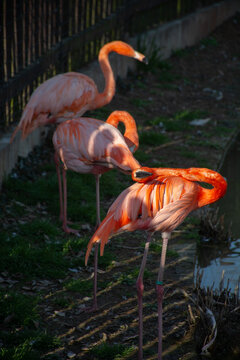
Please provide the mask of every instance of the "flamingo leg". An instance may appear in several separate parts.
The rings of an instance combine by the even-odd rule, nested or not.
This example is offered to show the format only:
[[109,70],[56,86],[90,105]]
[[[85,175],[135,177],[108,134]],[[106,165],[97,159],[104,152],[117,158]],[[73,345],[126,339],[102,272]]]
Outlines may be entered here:
[[[90,311],[96,311],[98,307],[97,304],[97,279],[98,259],[98,251],[99,245],[100,244],[96,243],[94,253],[94,286],[93,303],[93,307],[87,310]],[[96,224],[96,230],[100,224],[101,220],[100,219],[100,193],[99,186],[100,174],[96,174],[95,176],[96,182],[96,213],[97,217]]]
[[143,359],[143,299],[142,301],[144,288],[143,281],[143,279],[144,271],[146,263],[149,247],[151,239],[151,235],[149,232],[148,234],[147,240],[145,246],[144,253],[140,269],[136,284],[137,290],[138,299],[139,317],[139,344],[138,359],[141,360]]
[[60,215],[59,217],[62,222],[63,220],[63,193],[62,188],[61,173],[60,169],[59,158],[57,152],[55,152],[54,156],[54,160],[55,162],[57,175],[58,179],[59,191],[60,211]]
[[66,172],[65,168],[62,169],[63,185],[63,226],[62,226],[64,231],[67,233],[72,233],[78,235],[80,235],[79,234],[78,230],[74,229],[71,228],[67,226],[68,221],[67,220],[67,187]]
[[166,256],[168,241],[170,239],[171,233],[167,232],[163,232],[162,235],[163,242],[162,246],[162,250],[158,275],[156,286],[157,295],[158,307],[158,360],[162,360],[162,306],[164,293],[163,282],[164,269],[165,265]]
[[100,191],[99,187],[100,179],[101,175],[100,174],[96,174],[95,176],[96,184],[96,213],[97,217],[96,224],[96,229],[98,228],[101,222],[100,217]]

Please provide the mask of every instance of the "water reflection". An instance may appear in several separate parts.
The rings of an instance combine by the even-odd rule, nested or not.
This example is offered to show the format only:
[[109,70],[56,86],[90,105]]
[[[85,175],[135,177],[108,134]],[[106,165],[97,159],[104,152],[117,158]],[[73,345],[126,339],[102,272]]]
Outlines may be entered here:
[[213,245],[207,244],[198,251],[195,271],[195,276],[198,266],[203,272],[202,285],[205,287],[214,285],[213,289],[218,289],[221,279],[223,269],[225,272],[224,281],[223,285],[226,286],[229,278],[229,286],[232,292],[238,283],[240,272],[240,134],[237,139],[228,152],[220,172],[223,176],[227,178],[228,184],[228,188],[225,197],[218,202],[219,210],[219,215],[224,214],[226,229],[231,225],[231,230],[234,240],[230,243],[223,246],[219,244]]

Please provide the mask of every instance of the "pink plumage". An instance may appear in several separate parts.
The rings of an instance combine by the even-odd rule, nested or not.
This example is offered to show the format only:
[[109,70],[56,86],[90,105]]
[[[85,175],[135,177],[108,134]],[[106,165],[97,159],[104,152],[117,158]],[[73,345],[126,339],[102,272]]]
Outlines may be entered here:
[[38,127],[51,123],[60,122],[73,117],[79,117],[88,110],[92,110],[103,106],[109,103],[112,99],[115,93],[115,81],[112,69],[109,62],[108,56],[110,52],[115,52],[119,54],[134,58],[142,62],[146,62],[145,56],[136,51],[129,45],[121,41],[114,41],[104,45],[99,52],[99,63],[105,79],[105,87],[102,93],[99,93],[96,85],[94,81],[86,75],[75,72],[70,72],[57,75],[41,84],[33,93],[23,112],[21,119],[12,136],[10,142],[12,142],[17,132],[21,130],[23,139]]

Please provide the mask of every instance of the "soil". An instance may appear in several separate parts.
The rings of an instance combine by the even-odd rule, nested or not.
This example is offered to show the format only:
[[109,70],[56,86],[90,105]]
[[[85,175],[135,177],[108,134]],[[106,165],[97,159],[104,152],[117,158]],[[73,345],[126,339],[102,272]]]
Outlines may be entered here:
[[[219,27],[206,39],[194,47],[177,52],[159,67],[152,66],[152,71],[145,72],[141,67],[137,75],[133,74],[126,79],[119,81],[115,98],[106,108],[109,112],[117,109],[129,111],[137,122],[140,133],[145,135],[153,132],[167,137],[167,141],[159,145],[147,143],[146,136],[144,145],[139,149],[148,156],[141,164],[155,167],[159,166],[178,167],[206,167],[217,169],[220,164],[229,141],[237,132],[240,115],[240,84],[239,80],[240,62],[240,16],[237,15]],[[91,306],[92,298],[87,298],[78,293],[67,293],[76,306],[69,308],[52,307],[51,297],[63,291],[61,282],[53,282],[45,288],[45,295],[40,309],[42,318],[47,329],[62,339],[62,346],[53,353],[59,355],[59,359],[100,359],[99,355],[89,354],[89,349],[104,342],[133,346],[131,355],[124,358],[137,359],[138,336],[138,319],[135,281],[128,277],[122,284],[115,281],[120,275],[128,274],[140,266],[143,250],[144,234],[140,232],[121,235],[121,239],[115,238],[107,245],[115,255],[115,262],[112,267],[99,273],[99,278],[106,283],[113,282],[98,292],[98,311],[94,313],[84,312],[85,306]],[[188,236],[194,225],[188,222],[174,232],[168,249],[177,252],[179,256],[168,255],[165,273],[165,289],[163,323],[163,359],[168,360],[202,358],[197,353],[200,347],[194,333],[194,326],[190,318],[190,309],[193,305],[190,299],[184,296],[180,289],[193,296],[193,276],[196,241]],[[144,359],[157,359],[157,313],[155,284],[159,263],[160,254],[155,251],[150,251],[146,269],[151,273],[145,278],[144,301]],[[226,329],[216,341],[217,344],[212,352],[212,358],[233,359],[239,358],[239,345],[234,341],[226,343],[222,340],[232,325],[228,323]],[[195,111],[199,113],[197,120],[209,119],[204,126],[189,125],[183,130],[181,126],[182,118],[177,119],[176,115]],[[74,278],[88,278],[93,272],[91,265],[76,274],[68,275]],[[173,118],[172,124],[180,123],[179,130],[172,131],[165,128],[164,118]],[[231,331],[232,339],[239,339],[239,320]],[[43,160],[49,156],[47,147],[38,157]],[[154,234],[154,241],[161,243],[161,234]],[[102,200],[102,205],[106,210],[109,205]],[[34,164],[28,161],[34,172]],[[223,345],[219,352],[219,344]]]

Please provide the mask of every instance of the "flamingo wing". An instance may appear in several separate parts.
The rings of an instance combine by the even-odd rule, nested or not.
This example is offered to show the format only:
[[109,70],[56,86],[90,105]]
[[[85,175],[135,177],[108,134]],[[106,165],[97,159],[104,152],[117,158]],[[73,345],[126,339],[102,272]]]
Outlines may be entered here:
[[38,127],[57,120],[57,118],[60,122],[63,117],[80,116],[88,110],[94,108],[93,102],[98,92],[97,88],[93,80],[86,75],[72,72],[69,73],[59,74],[41,84],[33,93],[23,112],[21,119],[12,137],[11,141],[12,141],[17,131],[22,129],[22,136],[25,137],[31,132]]
[[109,210],[106,217],[89,242],[86,257],[86,263],[94,242],[101,242],[101,253],[103,255],[104,247],[110,237],[114,234],[120,233],[124,231],[133,231],[138,229],[150,231],[170,232],[178,226],[185,218],[189,213],[197,207],[198,184],[181,178],[172,176],[170,177],[159,177],[147,183],[136,183],[131,186],[122,192],[112,205]]
[[124,171],[129,171],[132,169],[139,167],[139,163],[134,158],[127,146],[121,133],[114,127],[99,120],[88,118],[77,118],[60,124],[54,134],[53,139],[54,146],[59,155],[66,167],[74,171],[83,173],[90,172],[94,172],[94,168],[98,166],[100,167],[107,168],[117,167]]

